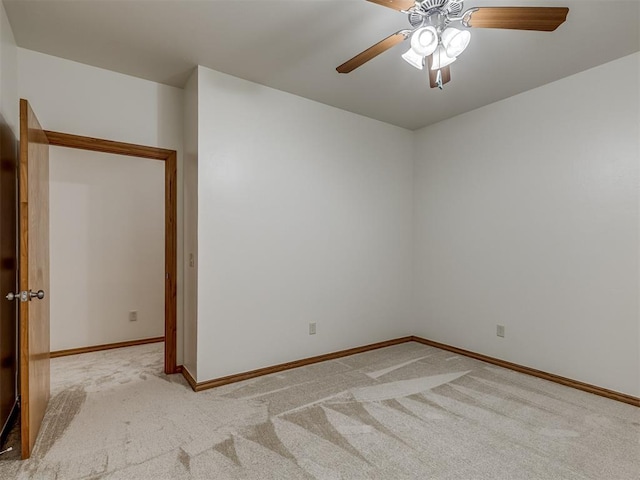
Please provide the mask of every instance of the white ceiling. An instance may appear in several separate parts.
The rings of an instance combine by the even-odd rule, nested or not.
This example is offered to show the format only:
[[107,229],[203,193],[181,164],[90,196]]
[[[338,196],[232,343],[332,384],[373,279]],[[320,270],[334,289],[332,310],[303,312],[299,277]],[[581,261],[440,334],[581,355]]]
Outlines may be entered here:
[[[553,33],[486,29],[473,29],[470,46],[451,67],[452,80],[443,91],[430,89],[425,73],[407,65],[400,56],[407,47],[406,43],[395,47],[349,74],[337,74],[335,67],[386,36],[408,26],[406,15],[364,0],[130,0],[124,1],[94,0],[3,0],[18,46],[166,84],[181,87],[197,64],[406,128],[416,129],[579,72],[640,50],[640,1],[520,0],[465,1],[465,9],[474,6],[569,6],[568,20]],[[616,78],[603,78],[602,88],[615,88]]]

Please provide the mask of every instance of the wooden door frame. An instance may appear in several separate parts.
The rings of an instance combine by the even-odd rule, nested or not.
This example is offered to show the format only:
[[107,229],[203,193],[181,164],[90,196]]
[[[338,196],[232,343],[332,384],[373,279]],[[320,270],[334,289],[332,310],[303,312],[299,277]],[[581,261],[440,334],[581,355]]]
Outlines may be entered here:
[[158,160],[164,162],[165,166],[165,330],[164,353],[164,372],[169,375],[180,371],[177,365],[177,220],[177,152],[173,150],[145,146],[45,130],[50,146],[56,146],[128,156]]

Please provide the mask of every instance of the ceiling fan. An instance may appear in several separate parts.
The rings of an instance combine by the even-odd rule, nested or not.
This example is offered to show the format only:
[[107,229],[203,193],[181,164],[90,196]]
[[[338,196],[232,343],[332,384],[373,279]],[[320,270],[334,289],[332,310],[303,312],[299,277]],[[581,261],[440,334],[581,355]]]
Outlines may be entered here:
[[[489,28],[542,31],[555,31],[566,19],[569,9],[565,7],[472,7],[463,12],[463,0],[366,0],[407,14],[411,28],[400,30],[365,50],[335,69],[340,73],[349,73],[375,57],[410,37],[410,48],[402,56],[407,62],[418,69],[422,69],[426,66],[428,70],[431,88],[437,87],[441,89],[451,80],[450,64],[463,52],[470,42],[469,28]],[[462,28],[455,28],[449,25],[455,22]]]

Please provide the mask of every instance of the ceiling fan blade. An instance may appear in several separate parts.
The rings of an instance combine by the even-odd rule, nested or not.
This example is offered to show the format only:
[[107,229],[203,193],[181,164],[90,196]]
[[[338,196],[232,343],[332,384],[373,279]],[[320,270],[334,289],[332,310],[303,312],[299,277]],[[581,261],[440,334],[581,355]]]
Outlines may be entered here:
[[569,9],[565,7],[480,7],[476,9],[472,9],[463,15],[463,23],[467,26],[478,28],[489,28],[546,31],[553,31],[559,27],[566,19]]
[[[430,85],[431,88],[435,88],[439,86],[437,82],[437,70],[431,70],[433,59],[433,55],[429,55],[427,59],[426,65],[428,69]],[[442,85],[443,85],[451,81],[451,76],[450,67],[446,66],[441,69]]]
[[373,3],[400,11],[407,10],[411,8],[416,4],[415,0],[366,0]]
[[391,35],[362,52],[336,68],[339,73],[348,73],[359,67],[370,60],[399,43],[403,41],[407,38],[409,31],[405,30],[400,31]]

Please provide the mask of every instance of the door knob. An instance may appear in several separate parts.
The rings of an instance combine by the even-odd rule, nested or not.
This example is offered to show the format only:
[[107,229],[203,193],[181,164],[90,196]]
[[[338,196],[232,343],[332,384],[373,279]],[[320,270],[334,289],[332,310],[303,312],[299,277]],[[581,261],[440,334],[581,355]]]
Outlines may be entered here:
[[45,297],[45,293],[43,290],[39,290],[36,292],[29,291],[30,298],[33,299],[35,298],[42,299]]
[[43,299],[45,296],[45,292],[42,290],[36,292],[28,291],[24,291],[15,293],[11,292],[4,297],[10,301],[16,300],[20,300],[21,302],[25,302],[35,298],[39,299]]
[[10,301],[12,301],[16,299],[20,300],[21,298],[21,293],[19,292],[15,293],[11,292],[7,294],[5,298]]

